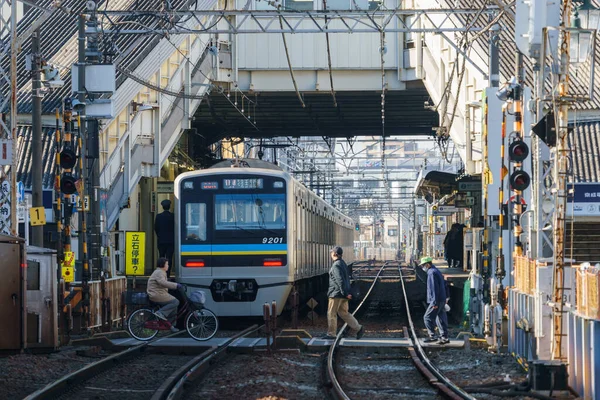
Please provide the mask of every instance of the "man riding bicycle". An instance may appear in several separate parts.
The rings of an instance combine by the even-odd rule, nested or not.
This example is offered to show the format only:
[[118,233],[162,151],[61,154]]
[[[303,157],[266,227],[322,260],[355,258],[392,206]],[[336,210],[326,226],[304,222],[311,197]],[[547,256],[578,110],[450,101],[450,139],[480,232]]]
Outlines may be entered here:
[[167,271],[169,267],[169,261],[165,258],[159,258],[156,269],[151,275],[147,284],[147,291],[150,301],[162,306],[155,314],[157,317],[166,321],[168,320],[172,325],[170,329],[173,333],[180,331],[174,326],[179,304],[179,300],[168,293],[168,289],[176,290],[182,288],[182,285],[178,283],[167,281]]

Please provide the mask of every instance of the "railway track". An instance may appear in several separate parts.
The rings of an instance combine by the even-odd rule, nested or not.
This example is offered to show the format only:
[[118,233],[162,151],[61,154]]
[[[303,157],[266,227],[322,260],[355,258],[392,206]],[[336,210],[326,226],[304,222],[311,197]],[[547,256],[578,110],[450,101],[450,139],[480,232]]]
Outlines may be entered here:
[[[393,320],[391,332],[404,337],[409,343],[408,347],[391,350],[386,350],[384,354],[380,354],[376,351],[369,353],[366,347],[341,349],[340,343],[348,327],[344,325],[331,346],[327,357],[326,374],[331,387],[330,394],[337,399],[352,399],[402,398],[434,398],[438,395],[453,399],[475,399],[449,380],[429,361],[419,341],[411,318],[409,301],[405,285],[402,265],[392,262],[387,262],[370,276],[362,268],[359,274],[355,274],[355,279],[363,278],[373,278],[372,283],[363,299],[354,312],[359,317],[359,322],[368,325],[369,321],[380,319]],[[392,292],[396,297],[395,301],[389,302],[389,296]],[[384,337],[390,333],[379,332],[378,337]],[[381,290],[375,289],[379,285],[387,285]],[[367,372],[368,380],[360,377]]]
[[250,335],[261,328],[255,325],[240,332],[218,347],[212,347],[197,356],[188,354],[185,348],[179,348],[166,354],[153,353],[151,344],[158,340],[178,336],[180,332],[142,343],[86,366],[52,383],[28,396],[24,400],[91,398],[99,400],[103,399],[126,398],[131,400],[142,399],[150,399],[157,400],[178,398],[185,388],[185,384],[199,377],[206,371],[206,367],[226,353],[228,347],[238,338]]

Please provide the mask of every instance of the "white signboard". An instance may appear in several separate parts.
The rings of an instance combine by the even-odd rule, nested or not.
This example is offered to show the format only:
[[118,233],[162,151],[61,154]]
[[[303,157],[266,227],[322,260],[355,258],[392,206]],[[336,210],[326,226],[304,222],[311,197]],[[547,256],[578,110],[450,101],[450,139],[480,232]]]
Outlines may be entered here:
[[0,139],[0,165],[11,165],[12,163],[13,158],[12,149],[12,139]]
[[[590,183],[591,184],[584,183],[579,184],[575,184],[573,199],[569,198],[567,202],[567,215],[577,216],[600,217],[600,184]],[[573,186],[569,185],[570,189]]]

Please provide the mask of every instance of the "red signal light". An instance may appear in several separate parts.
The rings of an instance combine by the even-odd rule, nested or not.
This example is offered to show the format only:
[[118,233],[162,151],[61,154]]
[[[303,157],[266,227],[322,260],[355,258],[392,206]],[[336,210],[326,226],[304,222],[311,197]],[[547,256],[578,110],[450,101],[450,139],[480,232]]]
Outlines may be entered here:
[[61,168],[68,169],[73,169],[77,161],[77,156],[73,150],[67,147],[60,152],[60,164]]
[[510,144],[509,149],[509,159],[514,162],[520,162],[524,160],[529,154],[529,149],[526,143],[521,140],[515,140]]
[[61,175],[60,187],[61,191],[65,194],[73,194],[77,191],[76,184],[76,178],[71,175],[63,175],[62,177]]
[[513,190],[522,191],[528,188],[530,184],[530,176],[526,172],[521,170],[517,170],[512,173],[509,180],[511,186]]

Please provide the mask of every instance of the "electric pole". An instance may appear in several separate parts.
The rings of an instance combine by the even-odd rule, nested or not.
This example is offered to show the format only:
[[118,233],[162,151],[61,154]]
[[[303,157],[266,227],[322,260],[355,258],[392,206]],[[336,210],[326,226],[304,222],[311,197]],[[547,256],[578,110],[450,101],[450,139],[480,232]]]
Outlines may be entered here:
[[[42,101],[43,95],[41,91],[42,86],[41,81],[40,33],[39,29],[32,33],[32,52],[31,56],[32,64],[32,144],[31,171],[32,207],[43,207],[42,159],[41,155],[43,151],[42,146]],[[35,246],[43,247],[43,225],[38,225],[31,228],[32,235],[31,240],[31,244]]]
[[568,31],[571,19],[571,0],[565,0],[562,4],[561,39],[559,50],[560,69],[559,82],[559,108],[557,132],[557,141],[555,149],[555,163],[553,173],[553,178],[556,186],[554,218],[553,225],[554,229],[553,242],[554,251],[553,290],[553,304],[554,326],[552,352],[552,358],[557,361],[564,358],[562,353],[564,289],[564,272],[565,260],[564,255],[565,243],[565,229],[567,186],[567,178],[569,159],[569,147],[567,139],[568,133],[568,110],[570,103],[567,98],[569,91],[570,32]]

